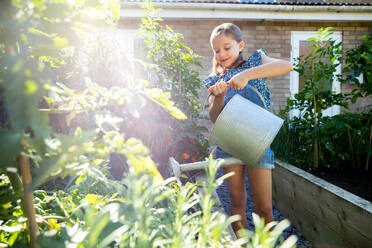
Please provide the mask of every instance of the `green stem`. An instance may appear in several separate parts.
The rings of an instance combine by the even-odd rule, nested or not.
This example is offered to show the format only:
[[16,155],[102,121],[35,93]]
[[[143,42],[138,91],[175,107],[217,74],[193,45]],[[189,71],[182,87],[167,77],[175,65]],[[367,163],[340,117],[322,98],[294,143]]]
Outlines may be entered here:
[[[318,133],[317,131],[314,135],[314,139],[315,137],[313,144],[314,142],[314,168],[318,168]],[[317,115],[318,111],[317,106],[317,102],[316,91],[314,85],[313,86],[313,90],[314,112],[314,129],[318,128],[317,127]],[[311,62],[312,64],[312,74],[314,71],[314,58],[313,57]]]
[[[6,171],[5,172],[6,176],[8,177],[11,185],[15,194],[15,195],[19,196],[23,195],[23,188],[22,181],[20,177],[17,173]],[[21,203],[20,205],[23,213],[25,214],[26,212],[26,210],[23,197],[22,199],[21,197]]]
[[69,222],[74,223],[71,218],[70,216],[64,207],[62,203],[59,199],[56,194],[54,194],[54,198],[56,201],[59,207],[63,212],[65,216],[68,220]]
[[[318,168],[318,143],[317,136],[318,138],[318,133],[317,131],[314,135],[314,164],[314,168]],[[317,127],[317,114],[316,110],[317,106],[316,101],[316,97],[314,93],[314,129],[318,128]]]
[[20,177],[17,173],[6,171],[5,172],[6,176],[9,178],[11,185],[13,189],[13,190],[16,194],[24,192],[23,191],[23,187],[22,182]]
[[372,126],[370,126],[370,131],[369,144],[367,152],[367,158],[365,167],[365,171],[368,171],[369,163],[369,157],[370,159],[369,150],[371,149],[372,135]]
[[54,219],[64,221],[68,220],[66,219],[68,218],[61,216],[40,216],[45,220]]
[[348,139],[350,147],[351,152],[352,164],[353,168],[355,169],[354,153],[353,147],[352,144],[351,136],[349,128],[347,128]]
[[42,112],[50,114],[67,114],[73,112],[80,113],[84,111],[83,109],[38,109],[39,112]]

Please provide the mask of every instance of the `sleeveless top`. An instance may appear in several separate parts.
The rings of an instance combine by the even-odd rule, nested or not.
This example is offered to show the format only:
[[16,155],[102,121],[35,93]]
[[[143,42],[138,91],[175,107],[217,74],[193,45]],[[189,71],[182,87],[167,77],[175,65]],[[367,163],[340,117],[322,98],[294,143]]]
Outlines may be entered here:
[[[261,54],[266,55],[266,52],[261,49],[255,51],[251,56],[238,67],[227,70],[226,72],[218,75],[214,73],[210,74],[207,78],[203,80],[203,84],[208,88],[220,81],[224,81],[226,82],[230,80],[233,76],[247,69],[261,65]],[[266,78],[259,78],[252,80],[248,81],[248,84],[256,89],[263,97],[265,101],[265,105],[268,110],[271,106],[270,93],[266,82]],[[236,94],[239,94],[248,99],[249,90],[248,86],[240,90],[235,90],[228,87],[225,97],[224,104],[225,106],[229,100]]]
[[[259,78],[252,80],[248,81],[248,84],[257,90],[262,96],[265,103],[257,97],[257,93],[253,93],[251,87],[246,87],[240,90],[235,90],[228,87],[227,90],[224,101],[224,107],[235,94],[239,94],[258,105],[267,109],[269,109],[271,104],[270,97],[270,93],[268,87],[266,83],[266,78]],[[257,50],[245,61],[238,67],[227,70],[224,74],[217,75],[213,73],[204,80],[203,79],[203,84],[208,88],[222,80],[226,82],[230,80],[233,76],[247,69],[261,65],[261,54],[266,55],[266,52],[263,50]],[[261,160],[260,164],[255,167],[259,168],[270,169],[274,168],[274,155],[273,151],[269,147]],[[215,151],[215,158],[232,157],[221,148],[217,147]]]

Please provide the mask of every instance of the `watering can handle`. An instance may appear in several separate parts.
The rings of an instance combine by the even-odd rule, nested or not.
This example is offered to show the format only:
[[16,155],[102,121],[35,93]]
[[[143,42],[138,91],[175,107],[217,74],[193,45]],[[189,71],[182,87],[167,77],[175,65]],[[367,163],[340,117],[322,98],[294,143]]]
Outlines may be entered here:
[[[253,90],[259,97],[263,104],[265,109],[267,109],[267,106],[265,101],[261,93],[254,87],[248,84],[245,86]],[[206,104],[210,96],[214,94],[213,93],[209,93],[205,100],[204,101],[202,108],[201,114],[202,113],[203,113],[205,109]]]

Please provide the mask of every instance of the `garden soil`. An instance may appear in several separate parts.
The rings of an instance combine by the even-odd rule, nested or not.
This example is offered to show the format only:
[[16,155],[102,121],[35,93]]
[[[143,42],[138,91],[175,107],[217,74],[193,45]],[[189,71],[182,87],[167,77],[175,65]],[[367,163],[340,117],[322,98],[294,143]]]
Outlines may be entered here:
[[362,198],[372,202],[372,173],[370,172],[346,171],[326,170],[308,170],[308,172],[326,181],[346,190]]

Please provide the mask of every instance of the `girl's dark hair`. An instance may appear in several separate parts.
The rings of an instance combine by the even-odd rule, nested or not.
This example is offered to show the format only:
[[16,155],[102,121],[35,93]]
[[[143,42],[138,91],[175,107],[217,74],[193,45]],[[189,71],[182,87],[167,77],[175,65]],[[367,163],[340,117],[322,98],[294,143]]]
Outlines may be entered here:
[[[238,43],[242,41],[242,33],[240,29],[237,25],[230,23],[225,23],[218,26],[213,30],[211,35],[210,38],[210,43],[212,44],[213,39],[218,36],[220,35],[229,36],[233,38]],[[213,69],[212,69],[215,74],[219,74],[224,73],[227,69],[217,62],[213,56]],[[239,55],[232,67],[236,67],[240,65],[244,60],[242,54],[242,52],[239,52]]]

